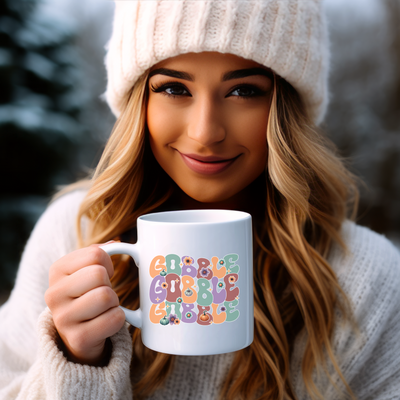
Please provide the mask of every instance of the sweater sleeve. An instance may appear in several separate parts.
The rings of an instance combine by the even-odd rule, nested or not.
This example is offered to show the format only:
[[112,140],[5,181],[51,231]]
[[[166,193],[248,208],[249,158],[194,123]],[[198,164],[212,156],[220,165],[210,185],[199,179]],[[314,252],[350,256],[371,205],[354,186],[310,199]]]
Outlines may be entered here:
[[350,298],[354,309],[354,314],[360,331],[358,335],[348,330],[343,330],[336,334],[336,347],[339,351],[342,369],[350,385],[358,400],[392,400],[400,398],[400,252],[386,238],[367,229],[350,223],[344,230],[345,239],[350,245],[353,257],[347,257],[350,263],[345,261],[338,275],[340,282]]
[[19,268],[15,285],[9,299],[0,309],[0,399],[98,399],[102,398],[113,399],[132,399],[129,371],[132,349],[131,340],[126,325],[112,339],[112,354],[109,364],[105,367],[93,367],[69,362],[58,348],[56,342],[57,335],[50,310],[45,307],[44,294],[48,287],[48,269],[56,260],[76,249],[75,221],[80,203],[86,192],[76,191],[63,196],[51,204],[38,221],[26,245]]
[[[357,400],[392,400],[400,398],[400,253],[387,239],[365,228],[346,221],[343,228],[343,238],[349,250],[345,252],[338,246],[334,246],[330,259],[331,264],[337,275],[339,282],[350,302],[357,329],[348,322],[344,321],[340,312],[336,310],[336,327],[333,333],[332,342],[333,348],[339,367]],[[305,347],[306,334],[304,332],[296,340],[291,371],[297,396],[304,400],[310,398],[306,392],[301,373],[301,362]],[[312,375],[325,400],[334,400],[340,398],[337,389],[345,391],[343,383],[330,364],[329,369],[334,382],[329,381],[325,375]]]

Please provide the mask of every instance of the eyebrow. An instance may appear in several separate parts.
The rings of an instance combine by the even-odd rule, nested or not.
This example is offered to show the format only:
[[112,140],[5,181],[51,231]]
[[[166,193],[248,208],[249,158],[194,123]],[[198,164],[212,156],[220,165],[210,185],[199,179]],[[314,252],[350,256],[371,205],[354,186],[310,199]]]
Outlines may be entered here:
[[[222,80],[224,82],[230,80],[242,78],[251,76],[260,75],[273,79],[273,75],[272,71],[263,68],[255,67],[256,68],[241,69],[227,72],[223,75]],[[159,74],[190,81],[194,81],[194,76],[188,73],[181,71],[174,70],[166,68],[159,68],[154,70],[149,73],[149,78],[155,75]]]
[[194,81],[194,77],[190,74],[182,71],[180,71],[164,68],[159,68],[154,70],[149,73],[149,78],[150,78],[155,75],[159,74],[169,76],[175,78],[191,81]]
[[268,70],[263,68],[255,67],[256,68],[251,68],[232,71],[227,72],[223,75],[222,80],[223,81],[227,81],[229,80],[242,78],[256,75],[260,75],[265,76],[271,79],[273,79],[273,74],[271,70]]

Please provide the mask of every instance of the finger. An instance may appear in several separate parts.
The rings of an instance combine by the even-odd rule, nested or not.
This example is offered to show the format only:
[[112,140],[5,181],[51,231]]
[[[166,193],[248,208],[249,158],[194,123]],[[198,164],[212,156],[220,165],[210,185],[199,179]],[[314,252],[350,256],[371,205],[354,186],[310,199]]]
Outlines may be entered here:
[[103,344],[104,340],[118,332],[123,326],[125,322],[125,316],[122,310],[118,307],[114,307],[104,312],[104,313],[93,319],[82,323],[75,327],[70,332],[63,340],[67,342],[68,347],[74,350],[75,354],[84,354],[88,356],[91,350],[96,348],[98,346]]
[[115,307],[108,310],[94,319],[87,321],[83,323],[83,327],[84,331],[92,335],[93,340],[103,340],[113,335],[119,331],[123,326],[125,322],[125,315],[122,309],[118,307]]
[[93,265],[91,266],[85,267],[75,272],[74,274],[66,276],[48,288],[45,294],[45,301],[49,308],[54,312],[61,306],[62,307],[69,304],[73,300],[96,288],[104,286],[112,287],[106,269],[100,265]]
[[104,266],[100,265],[90,265],[92,266],[85,267],[77,271],[73,274],[66,277],[63,281],[68,293],[67,292],[68,297],[72,298],[76,298],[80,297],[89,291],[99,287],[104,286],[112,287],[107,271]]
[[93,245],[86,248],[80,249],[68,254],[57,261],[51,266],[49,273],[49,284],[52,285],[66,276],[74,274],[77,271],[87,266],[94,265],[103,265],[107,272],[110,279],[114,272],[114,268],[110,256],[99,247],[100,245]]
[[62,326],[68,326],[90,320],[99,316],[111,308],[119,306],[119,300],[117,294],[108,286],[101,286],[89,291],[82,296],[73,300],[59,313],[57,323]]

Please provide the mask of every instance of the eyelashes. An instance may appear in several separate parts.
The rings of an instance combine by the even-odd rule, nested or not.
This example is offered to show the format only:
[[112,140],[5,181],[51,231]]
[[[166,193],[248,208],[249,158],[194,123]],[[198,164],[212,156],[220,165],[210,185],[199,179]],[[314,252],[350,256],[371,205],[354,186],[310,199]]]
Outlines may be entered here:
[[150,86],[152,91],[156,93],[160,93],[169,97],[174,97],[172,98],[184,96],[191,97],[190,93],[184,85],[178,82],[169,82],[167,83],[162,83],[158,85],[155,85],[151,84]]
[[[151,90],[155,93],[159,93],[168,97],[173,98],[192,97],[189,91],[183,83],[177,82],[165,82],[167,83],[153,84],[150,85]],[[265,90],[253,84],[239,84],[230,89],[225,98],[232,97],[237,97],[243,99],[251,99],[255,97],[265,96],[270,93],[270,90]]]
[[235,96],[240,97],[244,99],[250,99],[256,97],[264,96],[269,92],[255,85],[245,84],[240,84],[235,87],[231,90],[229,95],[226,97]]

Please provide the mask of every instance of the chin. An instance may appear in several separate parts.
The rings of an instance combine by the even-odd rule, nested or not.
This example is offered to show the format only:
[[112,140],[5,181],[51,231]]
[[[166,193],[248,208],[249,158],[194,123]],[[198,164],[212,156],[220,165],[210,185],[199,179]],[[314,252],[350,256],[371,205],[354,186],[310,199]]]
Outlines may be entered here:
[[212,205],[217,208],[220,203],[221,208],[225,208],[224,205],[225,204],[230,201],[235,194],[229,193],[206,193],[202,192],[202,193],[195,192],[195,193],[189,191],[185,193],[192,199],[190,200],[192,200],[199,203],[202,203],[202,205],[207,206],[207,204]]

